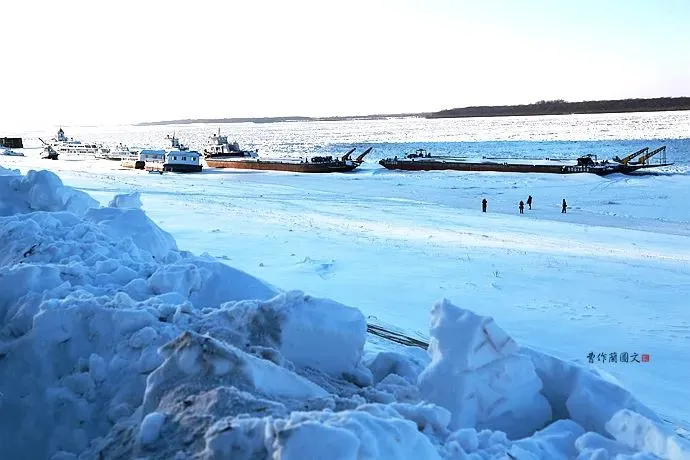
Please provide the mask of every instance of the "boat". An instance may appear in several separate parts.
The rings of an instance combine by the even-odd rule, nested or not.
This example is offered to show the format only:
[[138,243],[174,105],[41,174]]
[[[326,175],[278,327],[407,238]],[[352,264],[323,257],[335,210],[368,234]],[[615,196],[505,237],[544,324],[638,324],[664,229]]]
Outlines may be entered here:
[[[60,128],[55,137],[51,139],[48,143],[58,154],[66,154],[70,156],[79,156],[96,157],[103,146],[99,144],[86,144],[72,138],[67,138],[62,128]],[[41,141],[46,144],[42,139]]]
[[206,155],[206,162],[209,167],[220,168],[263,170],[281,171],[307,173],[351,172],[362,164],[366,155],[373,149],[369,148],[355,159],[351,159],[354,148],[339,158],[330,156],[315,156],[309,159],[261,159],[256,152],[239,151],[221,155]]
[[540,160],[518,159],[491,159],[485,158],[474,160],[462,157],[433,156],[424,149],[418,149],[402,158],[397,157],[380,160],[379,164],[390,170],[424,171],[439,170],[494,172],[565,174],[584,173],[590,173],[603,176],[615,173],[631,173],[641,169],[672,165],[664,160],[659,164],[651,164],[647,161],[654,155],[665,150],[665,145],[653,152],[649,152],[637,162],[628,161],[624,164],[616,160],[612,162],[608,160],[599,161],[596,155],[588,154],[578,158],[574,162],[570,160],[554,160],[548,159]]
[[43,159],[58,160],[59,156],[59,153],[51,146],[47,144],[45,145],[44,146],[43,151],[41,155],[41,159]]
[[258,158],[258,151],[256,150],[252,151],[242,150],[236,141],[230,143],[227,136],[222,136],[219,127],[218,134],[212,134],[203,150],[204,159],[214,158],[233,157],[241,157]]
[[174,136],[167,137],[176,148],[166,149],[143,149],[136,153],[130,151],[121,161],[121,166],[126,168],[139,169],[151,172],[198,172],[202,171],[203,167],[200,162],[201,154],[182,145]]
[[121,161],[132,157],[137,155],[140,149],[132,149],[121,143],[118,144],[118,145],[112,148],[106,147],[102,147],[99,151],[95,156],[99,159],[103,159],[115,161]]
[[170,150],[165,153],[162,171],[167,172],[179,172],[183,173],[194,172],[202,172],[203,167],[200,161],[202,156],[199,152],[192,150]]
[[176,149],[181,151],[185,151],[189,150],[189,147],[180,143],[178,138],[175,137],[174,131],[172,135],[170,135],[166,136],[166,139],[170,140],[172,149]]
[[10,148],[7,148],[0,146],[0,155],[3,156],[19,156],[23,157],[24,155],[23,153],[15,151]]

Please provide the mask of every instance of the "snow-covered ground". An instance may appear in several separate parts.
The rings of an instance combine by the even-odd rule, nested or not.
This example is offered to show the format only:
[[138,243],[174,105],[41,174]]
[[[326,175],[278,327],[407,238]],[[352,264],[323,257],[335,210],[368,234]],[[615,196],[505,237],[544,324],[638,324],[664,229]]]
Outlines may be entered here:
[[[37,377],[7,354],[0,361],[0,373],[10,369],[21,383],[31,378],[56,390],[50,401],[79,400],[65,415],[52,405],[56,419],[90,424],[98,411],[109,415],[63,446],[65,433],[51,432],[45,452],[84,452],[85,459],[99,448],[115,459],[118,444],[144,455],[150,450],[171,459],[177,450],[203,452],[210,458],[245,458],[220,452],[267,452],[310,459],[303,449],[342,446],[342,458],[399,458],[411,452],[456,458],[485,448],[482,459],[508,451],[517,458],[610,458],[594,448],[650,451],[662,458],[689,458],[683,439],[646,434],[673,427],[689,428],[690,318],[686,308],[690,287],[690,233],[688,175],[678,174],[626,177],[437,173],[400,173],[369,164],[352,174],[325,175],[209,170],[197,175],[155,175],[118,169],[112,161],[46,161],[30,156],[0,159],[0,165],[27,170],[47,167],[57,172],[65,183],[86,192],[106,207],[116,194],[138,192],[148,217],[174,236],[178,248],[211,255],[270,284],[233,272],[212,275],[220,266],[185,255],[165,255],[172,243],[137,212],[116,208],[85,213],[85,223],[71,217],[36,214],[3,218],[3,227],[28,232],[4,257],[2,274],[36,264],[35,273],[5,279],[15,290],[4,296],[3,332],[37,353],[67,339],[81,321],[91,321],[77,341],[85,348],[54,351],[75,361]],[[407,350],[372,337],[364,344],[362,325],[365,318],[432,340],[432,365],[420,350]],[[122,318],[123,326],[99,341],[93,316],[114,315],[122,308],[145,310],[158,320]],[[317,299],[313,305],[299,293],[277,298],[266,304],[246,303],[218,306],[221,302],[274,297],[274,287],[298,289]],[[481,318],[442,302],[435,307],[429,332],[429,309],[443,297],[480,315],[491,316],[525,349],[517,349],[503,332]],[[500,434],[462,430],[467,427],[505,431],[512,440],[532,433],[553,418],[568,418],[527,441],[507,442]],[[603,378],[541,355],[540,351],[587,366],[589,353]],[[33,230],[59,249],[21,256],[32,247]],[[97,258],[79,259],[80,244],[115,247]],[[268,337],[243,324],[269,329],[273,310],[284,312],[279,330]],[[235,410],[259,417],[258,405],[274,419],[221,420]],[[53,290],[23,298],[20,281]],[[533,195],[533,209],[517,214],[517,201]],[[649,362],[619,362],[624,353],[650,356]],[[488,355],[471,351],[488,339],[497,348]],[[56,271],[42,265],[59,262],[84,266]],[[191,440],[181,444],[157,441],[176,433]],[[83,290],[63,300],[70,288],[58,285],[66,279]],[[16,395],[2,378],[3,405]],[[614,378],[640,400],[639,404],[609,382]],[[336,411],[287,415],[298,407]],[[319,299],[326,298],[360,309],[362,315]],[[11,437],[13,449],[39,443],[28,438],[20,442]],[[624,407],[654,421],[653,412],[671,424],[655,425]],[[38,332],[57,323],[71,333]],[[212,377],[199,360],[213,365],[213,372],[237,377]],[[51,196],[48,190],[30,193],[39,203]],[[155,352],[156,347],[174,339],[164,350],[165,363]],[[238,362],[250,369],[240,375],[229,370]],[[242,353],[270,358],[275,368]],[[421,401],[436,403],[450,412],[430,406],[413,407]],[[490,212],[480,213],[480,201],[486,196]],[[569,202],[568,214],[559,213],[562,198]],[[89,450],[84,445],[96,436],[104,437]],[[26,381],[22,398],[37,390]],[[136,373],[126,391],[116,387]],[[397,437],[407,442],[396,447],[386,441]],[[123,230],[133,237],[134,247],[120,236]],[[400,403],[358,408],[358,403]],[[611,447],[614,437],[629,447]],[[417,429],[410,432],[405,420],[415,421]],[[3,429],[17,425],[4,417]],[[235,364],[216,363],[216,355]],[[61,319],[60,311],[78,308]],[[14,308],[24,312],[14,322]],[[210,340],[184,330],[213,336]],[[188,382],[201,371],[206,377]],[[128,206],[131,198],[113,204]]]

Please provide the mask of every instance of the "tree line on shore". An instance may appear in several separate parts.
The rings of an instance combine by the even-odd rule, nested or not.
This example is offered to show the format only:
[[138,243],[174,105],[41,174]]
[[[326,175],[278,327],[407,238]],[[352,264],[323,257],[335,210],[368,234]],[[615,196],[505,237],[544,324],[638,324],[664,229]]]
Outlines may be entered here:
[[632,99],[571,102],[560,100],[540,101],[532,104],[505,106],[478,106],[449,109],[429,114],[426,118],[449,118],[509,116],[553,115],[576,114],[609,113],[642,112],[690,110],[690,97],[665,97],[663,98]]
[[564,100],[544,100],[531,104],[504,106],[477,106],[458,108],[432,112],[386,114],[347,116],[315,117],[295,116],[275,117],[237,118],[203,118],[160,121],[137,123],[136,126],[203,123],[244,123],[248,122],[259,123],[323,121],[370,120],[393,118],[415,117],[422,118],[453,118],[476,117],[521,116],[610,113],[639,112],[669,111],[690,110],[690,97],[666,97],[660,98],[612,100],[573,102],[568,102]]

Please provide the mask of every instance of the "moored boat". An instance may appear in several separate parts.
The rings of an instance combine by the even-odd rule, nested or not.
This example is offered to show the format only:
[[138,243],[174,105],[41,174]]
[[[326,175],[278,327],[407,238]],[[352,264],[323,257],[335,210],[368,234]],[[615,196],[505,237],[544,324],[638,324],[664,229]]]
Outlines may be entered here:
[[[606,175],[616,173],[631,173],[640,169],[670,165],[670,163],[657,164],[653,165],[646,162],[650,156],[645,157],[641,162],[623,164],[617,161],[612,163],[607,160],[599,161],[595,155],[586,155],[579,158],[574,162],[570,160],[552,160],[506,159],[499,160],[486,158],[474,160],[458,157],[439,157],[433,156],[424,149],[419,149],[403,158],[396,157],[380,160],[379,164],[388,169],[395,170],[422,171],[445,170],[484,172],[542,173],[561,174],[588,173],[600,175]],[[666,149],[662,146],[657,152]]]
[[348,172],[352,171],[362,164],[364,158],[372,149],[370,148],[353,160],[349,157],[356,149],[352,149],[340,158],[329,156],[315,156],[310,159],[262,159],[257,156],[249,155],[256,152],[249,152],[242,155],[218,155],[206,157],[206,162],[209,167],[220,168],[266,170],[307,173],[319,173]]
[[102,145],[93,143],[82,143],[82,141],[71,138],[67,138],[62,128],[60,128],[56,136],[47,143],[41,140],[44,144],[48,144],[59,154],[65,156],[78,158],[81,157],[95,157],[100,154],[103,147]]
[[132,157],[137,155],[140,149],[133,149],[121,143],[116,146],[111,148],[109,147],[101,147],[99,152],[94,156],[99,159],[104,159],[114,161],[121,161]]
[[41,159],[59,160],[58,159],[59,157],[59,153],[50,145],[46,144],[45,146],[44,144],[43,150],[41,154]]
[[212,158],[239,157],[258,158],[258,151],[256,150],[252,151],[242,150],[236,141],[230,143],[227,136],[222,136],[219,127],[218,134],[212,134],[203,150],[203,154],[206,159]]
[[20,152],[15,151],[10,148],[7,148],[0,146],[0,155],[5,156],[24,156],[24,154]]
[[175,135],[167,137],[176,148],[168,149],[142,149],[137,153],[130,151],[121,161],[121,167],[151,171],[166,172],[198,172],[202,171],[203,167],[200,162],[201,155],[197,151],[191,150],[179,143]]

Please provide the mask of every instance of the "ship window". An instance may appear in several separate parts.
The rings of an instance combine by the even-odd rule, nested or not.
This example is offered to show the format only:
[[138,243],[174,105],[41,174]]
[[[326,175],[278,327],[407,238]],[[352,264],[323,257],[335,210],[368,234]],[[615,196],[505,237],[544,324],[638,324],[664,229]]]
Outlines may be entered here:
[[182,157],[182,160],[185,161],[188,159],[186,157]]

